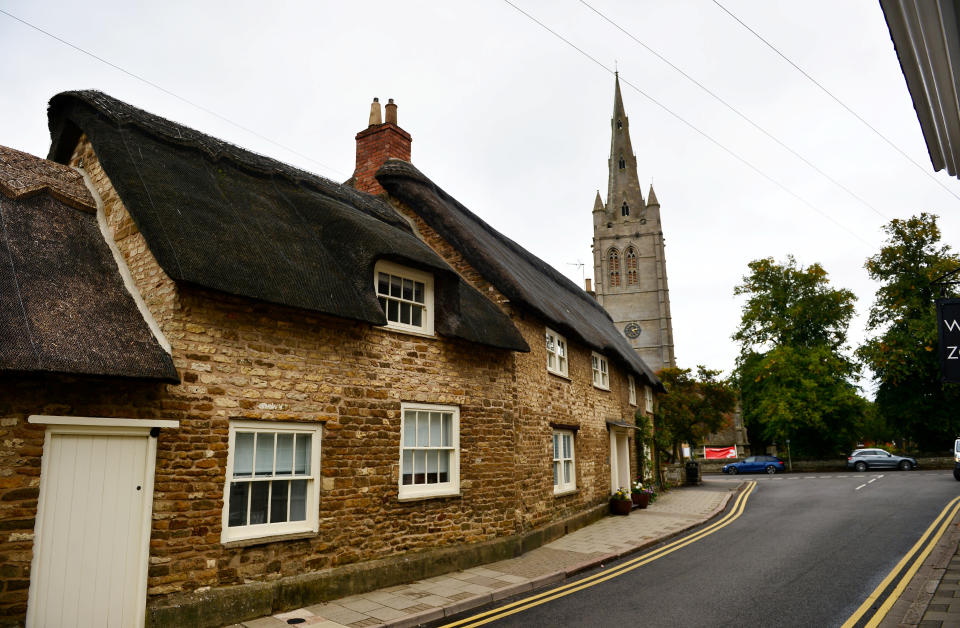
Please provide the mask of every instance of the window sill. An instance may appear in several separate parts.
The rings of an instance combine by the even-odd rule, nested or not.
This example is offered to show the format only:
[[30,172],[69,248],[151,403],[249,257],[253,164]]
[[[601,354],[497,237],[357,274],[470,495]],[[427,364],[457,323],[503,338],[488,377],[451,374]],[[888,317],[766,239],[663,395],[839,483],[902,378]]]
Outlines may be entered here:
[[555,492],[554,495],[555,498],[559,498],[579,494],[580,491],[579,488],[574,488],[559,492]]
[[595,389],[601,390],[606,392],[610,392],[610,388],[608,387],[603,387],[596,384],[592,384]]
[[398,497],[397,501],[401,503],[408,502],[416,502],[436,499],[453,498],[458,499],[462,498],[462,494],[459,492],[454,492],[452,493],[447,493],[428,495],[419,495]]
[[414,330],[398,328],[386,325],[376,326],[383,330],[401,334],[414,336],[424,338],[436,339],[437,337],[435,333],[420,332]]
[[548,374],[567,381],[572,381],[570,377],[567,375],[554,371],[552,371],[548,369],[547,372]]
[[307,531],[305,532],[291,533],[245,539],[231,540],[221,542],[222,547],[227,549],[232,548],[251,547],[249,546],[260,545],[277,542],[306,539],[316,537],[317,531]]

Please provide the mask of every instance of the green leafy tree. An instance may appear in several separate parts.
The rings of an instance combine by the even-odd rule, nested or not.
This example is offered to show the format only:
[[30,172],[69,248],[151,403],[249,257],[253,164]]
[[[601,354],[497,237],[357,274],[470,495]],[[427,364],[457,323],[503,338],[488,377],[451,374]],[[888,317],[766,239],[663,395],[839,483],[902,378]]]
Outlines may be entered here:
[[685,442],[694,447],[707,436],[728,426],[730,421],[730,413],[735,409],[736,393],[728,383],[717,378],[721,372],[698,366],[695,374],[689,369],[669,367],[663,369],[657,374],[669,394],[660,397],[656,411],[653,438],[657,451],[665,454],[672,459],[678,459],[680,444]]
[[940,383],[935,302],[941,288],[931,283],[950,271],[960,268],[960,260],[947,245],[940,244],[941,235],[935,215],[923,213],[907,219],[894,219],[883,228],[888,237],[880,252],[867,260],[865,266],[870,277],[881,283],[869,313],[868,330],[875,333],[857,351],[858,357],[871,369],[877,389],[875,402],[878,415],[897,433],[899,443],[908,438],[923,451],[938,451],[948,447],[960,428],[960,418],[956,411],[960,395],[960,386]]
[[854,382],[858,375],[856,364],[845,353],[848,326],[854,313],[855,296],[850,290],[831,287],[826,271],[817,263],[803,269],[791,255],[782,265],[769,258],[755,260],[748,265],[750,272],[735,289],[735,295],[747,295],[740,326],[733,338],[742,345],[734,377],[739,384],[744,422],[754,445],[775,442],[782,446],[790,438],[792,450],[801,455],[816,456],[834,455],[848,448],[856,438],[857,429],[863,419],[867,404],[858,394]]

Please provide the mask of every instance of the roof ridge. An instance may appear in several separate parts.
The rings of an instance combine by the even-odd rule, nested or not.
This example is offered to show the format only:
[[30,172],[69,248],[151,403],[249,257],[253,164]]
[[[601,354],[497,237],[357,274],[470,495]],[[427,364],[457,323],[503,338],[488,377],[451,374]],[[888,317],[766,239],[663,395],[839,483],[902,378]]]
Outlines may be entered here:
[[14,200],[32,197],[46,192],[58,200],[75,209],[88,212],[96,212],[96,204],[80,173],[70,167],[5,146],[0,146],[0,192]]

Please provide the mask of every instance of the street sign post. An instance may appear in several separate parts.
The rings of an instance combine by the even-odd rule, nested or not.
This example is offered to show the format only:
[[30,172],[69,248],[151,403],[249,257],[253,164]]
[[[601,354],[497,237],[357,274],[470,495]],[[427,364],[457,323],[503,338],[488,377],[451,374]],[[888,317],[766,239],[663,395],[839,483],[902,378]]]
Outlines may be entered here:
[[936,305],[938,332],[938,345],[941,375],[941,381],[951,383],[960,383],[960,299],[945,299],[936,300]]

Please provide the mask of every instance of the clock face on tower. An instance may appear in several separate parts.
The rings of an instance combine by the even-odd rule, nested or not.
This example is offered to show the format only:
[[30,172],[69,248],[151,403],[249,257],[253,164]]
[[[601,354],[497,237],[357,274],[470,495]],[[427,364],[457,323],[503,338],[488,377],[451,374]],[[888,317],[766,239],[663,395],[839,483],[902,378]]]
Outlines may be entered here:
[[641,328],[636,322],[632,322],[625,325],[624,330],[625,335],[629,338],[634,339],[638,337],[641,332]]

